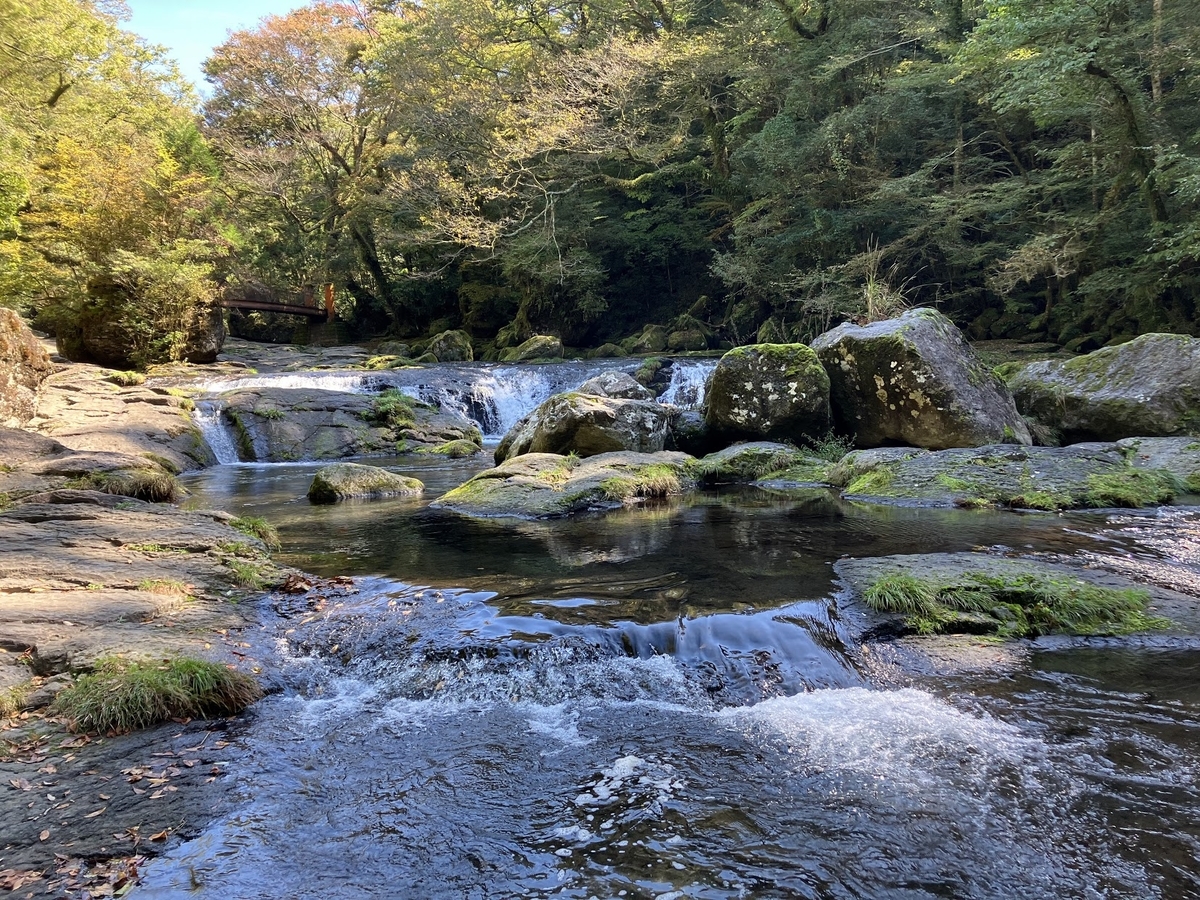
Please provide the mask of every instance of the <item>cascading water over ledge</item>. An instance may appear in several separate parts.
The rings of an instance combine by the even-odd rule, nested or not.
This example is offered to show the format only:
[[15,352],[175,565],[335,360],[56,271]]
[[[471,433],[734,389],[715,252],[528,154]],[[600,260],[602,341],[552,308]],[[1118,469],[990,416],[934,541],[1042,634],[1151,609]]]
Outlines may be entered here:
[[[583,382],[606,371],[636,372],[641,360],[572,361],[534,365],[492,364],[443,364],[375,372],[345,371],[270,374],[203,380],[191,385],[208,396],[198,402],[194,420],[220,464],[236,463],[239,459],[233,434],[222,413],[221,395],[234,390],[285,389],[361,394],[395,388],[419,400],[465,416],[477,425],[486,441],[497,441],[523,416],[552,395],[578,388]],[[698,409],[703,401],[705,384],[717,361],[712,359],[676,359],[670,368],[670,380],[659,401],[686,409]]]

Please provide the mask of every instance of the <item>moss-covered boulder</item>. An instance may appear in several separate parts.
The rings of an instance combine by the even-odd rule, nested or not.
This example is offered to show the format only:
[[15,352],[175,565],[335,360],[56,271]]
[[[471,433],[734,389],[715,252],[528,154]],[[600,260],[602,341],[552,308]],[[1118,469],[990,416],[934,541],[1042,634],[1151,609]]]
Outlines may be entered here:
[[1179,478],[1189,493],[1200,494],[1200,438],[1186,437],[1141,437],[1125,439],[1117,442],[1117,446],[1124,452],[1132,465],[1137,468],[1167,471]]
[[315,474],[307,494],[310,502],[320,504],[331,503],[351,499],[372,499],[403,496],[420,496],[425,486],[417,479],[393,473],[378,467],[351,463],[337,463],[321,469]]
[[818,337],[812,344],[829,375],[831,401],[838,430],[852,436],[859,448],[898,444],[931,449],[978,446],[993,443],[1031,444],[1030,432],[1018,413],[1008,388],[978,359],[954,324],[936,310],[920,308],[907,311],[898,318],[859,326],[848,322]]
[[254,388],[223,394],[223,417],[233,431],[240,458],[244,461],[281,462],[285,461],[335,459],[397,450],[415,450],[461,439],[482,444],[478,428],[464,416],[420,403],[393,391],[369,395],[311,389],[279,388]]
[[559,337],[551,335],[534,335],[516,347],[505,350],[500,354],[501,361],[508,362],[517,362],[538,359],[562,359],[564,350],[562,342]]
[[431,339],[426,348],[426,354],[435,357],[437,362],[451,362],[472,361],[474,357],[470,337],[466,332],[459,330],[448,330],[438,334]]
[[53,372],[54,368],[44,347],[16,312],[0,306],[0,424],[12,427],[23,425],[33,417],[35,410],[35,395],[40,384]]
[[591,359],[620,358],[628,355],[626,351],[620,346],[614,343],[604,343],[598,347],[591,349],[585,354],[586,358]]
[[667,339],[667,349],[674,352],[699,351],[707,349],[708,345],[708,339],[704,332],[698,328],[684,328],[669,332]]
[[627,399],[648,400],[653,400],[656,396],[654,392],[640,383],[630,374],[623,372],[605,372],[587,380],[576,389],[578,393]]
[[493,469],[482,473],[437,499],[430,507],[481,518],[538,518],[563,516],[594,509],[608,509],[652,499],[677,495],[694,489],[695,483],[687,468],[695,460],[686,454],[668,452],[652,453],[616,452],[597,455],[586,459],[547,453],[529,453],[509,459]]
[[445,456],[451,459],[460,459],[470,457],[483,451],[480,443],[470,440],[458,439],[421,448],[418,452],[429,454]]
[[1057,432],[1064,442],[1112,441],[1130,437],[1200,435],[1200,339],[1174,334],[1146,334],[1128,342],[1065,361],[1032,362],[1011,379],[1010,386],[1021,412]]
[[696,463],[694,470],[700,480],[705,483],[753,482],[787,470],[819,464],[822,470],[828,467],[828,463],[790,445],[773,442],[748,442],[736,444],[705,456]]
[[623,450],[652,453],[664,450],[672,410],[653,401],[604,397],[573,392],[552,396],[518,421],[503,438],[495,453],[497,463],[527,453],[572,453],[584,457]]
[[703,413],[705,421],[712,431],[728,440],[777,440],[799,442],[807,437],[824,434],[831,425],[829,378],[815,353],[804,344],[760,344],[735,348],[722,357],[711,376],[706,389]]
[[909,451],[892,448],[850,454],[831,471],[830,479],[844,486],[845,495],[861,499],[935,506],[1000,507],[1054,511],[1074,508],[1143,507],[1169,502],[1180,490],[1180,481],[1165,470],[1134,468],[1115,444],[1084,444],[1058,448],[993,445],[977,448],[956,448],[940,451]]
[[629,352],[634,354],[657,353],[667,350],[668,329],[663,325],[646,324],[640,334],[627,339],[621,342],[621,346]]

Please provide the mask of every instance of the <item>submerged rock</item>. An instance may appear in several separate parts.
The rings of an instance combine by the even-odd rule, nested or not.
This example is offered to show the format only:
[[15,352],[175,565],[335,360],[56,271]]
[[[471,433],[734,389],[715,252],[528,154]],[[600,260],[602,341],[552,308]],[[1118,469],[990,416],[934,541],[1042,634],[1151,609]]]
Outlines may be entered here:
[[397,474],[378,467],[351,463],[337,463],[321,469],[316,473],[310,485],[307,495],[311,503],[330,503],[350,499],[372,499],[402,496],[418,496],[424,491],[424,484],[417,479]]
[[991,506],[1044,510],[1149,506],[1167,502],[1179,491],[1179,480],[1164,471],[1134,468],[1115,444],[1083,444],[1060,448],[994,445],[977,448],[957,448],[934,452],[892,448],[848,454],[829,475],[845,486],[845,495],[888,502],[905,501],[923,505],[980,507]]
[[548,335],[535,335],[516,347],[501,352],[501,361],[508,362],[517,362],[538,359],[561,359],[564,351],[561,339],[556,336]]
[[831,423],[829,378],[813,350],[802,344],[761,344],[735,348],[722,357],[710,378],[705,395],[703,416],[710,429],[729,440],[799,440],[828,432]]
[[1007,387],[978,359],[954,324],[935,310],[922,308],[910,310],[897,318],[861,326],[846,323],[818,337],[812,344],[829,374],[831,400],[837,427],[865,448],[897,443],[934,450],[996,443],[1031,444],[1030,432],[1018,413]]
[[591,509],[613,508],[626,503],[680,494],[693,489],[696,484],[686,468],[694,459],[686,454],[671,452],[646,453],[632,452],[605,453],[583,459],[555,454],[534,452],[514,457],[464,483],[436,500],[430,507],[482,518],[504,517],[537,518],[568,515]]
[[1133,437],[1200,434],[1200,339],[1176,334],[1145,334],[1126,343],[1061,362],[1049,360],[1028,364],[1009,382],[1020,411],[1057,432],[1064,442],[1096,440],[1110,441]]
[[15,311],[0,306],[0,426],[19,426],[29,421],[35,413],[35,396],[39,386],[54,371],[54,367],[41,343]]
[[624,450],[646,453],[662,451],[665,444],[671,411],[667,407],[652,401],[604,397],[574,392],[553,396],[528,413],[509,430],[495,451],[495,458],[498,463],[515,456],[530,453],[574,453],[581,457]]

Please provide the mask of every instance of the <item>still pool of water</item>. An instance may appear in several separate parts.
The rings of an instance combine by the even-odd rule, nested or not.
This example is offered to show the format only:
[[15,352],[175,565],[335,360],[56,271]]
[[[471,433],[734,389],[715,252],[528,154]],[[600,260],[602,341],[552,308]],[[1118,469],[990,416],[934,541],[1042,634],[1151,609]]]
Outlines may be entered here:
[[[1186,651],[1085,649],[1037,652],[1022,671],[984,678],[912,679],[904,687],[874,685],[839,613],[833,562],[840,557],[1001,547],[1024,553],[1164,553],[1106,524],[1105,514],[1059,516],[862,506],[818,490],[787,497],[749,489],[712,491],[675,503],[559,522],[476,522],[434,512],[414,499],[313,508],[303,496],[316,464],[218,467],[190,480],[199,504],[266,516],[282,533],[281,560],[321,575],[361,575],[354,588],[324,591],[324,601],[280,597],[255,648],[279,673],[281,691],[259,704],[229,748],[237,782],[235,808],[149,866],[138,895],[168,897],[656,898],[1200,898],[1200,742],[1200,664]],[[387,462],[424,480],[433,498],[486,463],[402,459]]]

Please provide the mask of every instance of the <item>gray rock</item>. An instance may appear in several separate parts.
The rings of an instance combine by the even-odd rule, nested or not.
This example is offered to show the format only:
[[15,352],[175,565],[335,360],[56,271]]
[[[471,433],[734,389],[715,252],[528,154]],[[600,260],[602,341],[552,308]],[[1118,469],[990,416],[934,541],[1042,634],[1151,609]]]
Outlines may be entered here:
[[[474,357],[470,337],[463,331],[451,330],[442,332],[432,338],[426,348],[426,353],[435,357],[437,362],[449,362],[472,361]],[[423,358],[417,360],[423,361]]]
[[1200,439],[1192,437],[1140,437],[1123,439],[1116,444],[1124,452],[1133,466],[1139,468],[1165,470],[1180,478],[1191,493],[1200,494]]
[[1031,363],[1013,377],[1010,384],[1020,411],[1057,432],[1065,442],[1092,440],[1110,441],[1133,437],[1158,437],[1200,434],[1200,339],[1174,334],[1145,334],[1129,342],[1061,362],[1051,360]]
[[828,376],[814,352],[804,344],[761,344],[734,348],[721,358],[707,385],[703,414],[708,427],[727,440],[787,440],[798,442],[809,436],[825,435],[831,424]]
[[650,499],[673,496],[692,490],[696,486],[687,469],[693,458],[683,453],[661,452],[655,453],[613,452],[582,459],[547,453],[530,453],[514,457],[475,477],[436,500],[430,507],[482,518],[538,518],[564,516],[592,509],[606,509]]
[[670,409],[653,401],[603,397],[579,393],[554,395],[518,421],[504,437],[494,453],[497,462],[528,453],[574,453],[581,457],[624,450],[648,453],[663,451],[670,419]]
[[667,349],[668,330],[665,326],[657,325],[645,325],[641,334],[622,342],[622,346],[626,348],[630,353],[636,354],[661,352]]
[[635,380],[630,374],[623,372],[605,372],[586,381],[576,389],[578,393],[627,399],[648,400],[655,400],[655,393]]
[[830,465],[793,446],[774,442],[748,442],[734,445],[706,456],[697,462],[696,471],[702,482],[710,483],[752,482],[791,469],[816,463],[822,471]]
[[708,343],[706,335],[698,328],[689,328],[670,332],[667,338],[667,349],[673,351],[699,351],[707,349]]
[[585,354],[586,358],[591,359],[614,358],[624,357],[628,355],[622,347],[613,343],[605,343],[589,351]]
[[913,309],[894,319],[859,326],[848,322],[817,338],[812,344],[829,375],[831,400],[837,426],[861,447],[901,444],[932,449],[975,446],[1004,442],[1028,445],[1032,440],[1006,386],[978,359],[956,327],[946,317],[931,309]]
[[402,496],[418,496],[424,491],[424,484],[417,479],[397,474],[378,467],[351,463],[337,463],[318,470],[311,483],[307,495],[311,503],[332,503],[349,499],[375,499]]
[[34,417],[36,392],[42,383],[54,370],[54,366],[43,346],[16,312],[0,306],[0,425],[13,427],[25,424]]

